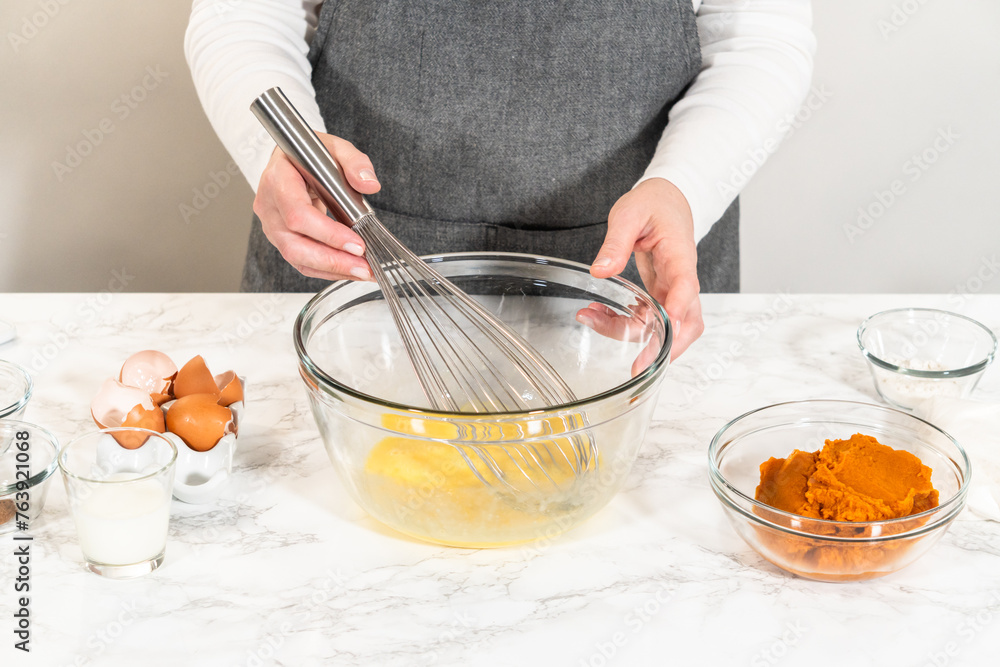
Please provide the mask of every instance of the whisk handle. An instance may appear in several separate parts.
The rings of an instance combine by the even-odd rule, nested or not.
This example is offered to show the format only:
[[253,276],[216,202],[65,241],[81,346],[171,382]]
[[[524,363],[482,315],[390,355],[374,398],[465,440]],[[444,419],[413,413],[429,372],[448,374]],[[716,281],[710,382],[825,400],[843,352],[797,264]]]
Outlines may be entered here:
[[252,102],[250,109],[285,154],[333,213],[337,220],[349,226],[373,211],[365,198],[348,184],[342,169],[316,134],[280,89],[275,87],[265,92]]

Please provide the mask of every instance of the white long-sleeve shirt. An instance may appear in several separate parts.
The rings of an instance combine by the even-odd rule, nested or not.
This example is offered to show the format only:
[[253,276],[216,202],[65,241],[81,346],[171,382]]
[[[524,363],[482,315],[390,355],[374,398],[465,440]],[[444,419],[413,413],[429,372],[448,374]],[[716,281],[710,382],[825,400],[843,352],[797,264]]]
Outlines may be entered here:
[[[815,43],[811,28],[811,0],[693,0],[702,51],[703,67],[683,98],[670,111],[667,125],[652,160],[639,182],[657,176],[671,181],[686,197],[693,215],[696,241],[702,238],[735,198],[748,177],[774,149],[791,125],[790,119],[798,110],[809,89]],[[194,0],[185,40],[185,52],[201,102],[214,129],[254,190],[275,146],[249,111],[249,104],[264,90],[279,85],[315,130],[326,131],[311,81],[312,68],[307,56],[323,0]]]

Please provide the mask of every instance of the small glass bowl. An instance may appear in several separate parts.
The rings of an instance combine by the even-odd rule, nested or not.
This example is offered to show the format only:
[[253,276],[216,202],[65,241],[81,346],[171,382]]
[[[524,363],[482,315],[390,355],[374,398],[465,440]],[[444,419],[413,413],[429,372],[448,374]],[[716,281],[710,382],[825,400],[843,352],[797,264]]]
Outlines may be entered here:
[[866,319],[858,329],[857,342],[868,363],[878,395],[891,405],[909,410],[922,400],[934,396],[965,397],[969,396],[994,358],[997,348],[997,338],[989,328],[966,316],[941,310],[920,308],[906,308],[880,312]]
[[[50,432],[33,424],[4,418],[0,423],[0,535],[25,529],[17,524],[26,519],[29,529],[32,522],[37,519],[43,508],[47,490],[48,480],[57,468],[58,441]],[[19,482],[23,482],[27,488],[18,488]],[[27,492],[27,497],[20,495]]]
[[19,365],[0,359],[0,419],[18,419],[22,416],[31,396],[33,386],[31,378],[27,371]]
[[[931,424],[905,412],[878,405],[836,400],[810,400],[772,405],[744,414],[725,425],[715,436],[708,450],[710,483],[731,525],[744,541],[768,561],[789,572],[805,578],[833,582],[867,580],[896,572],[915,561],[936,543],[965,506],[972,467],[964,450],[952,437]],[[812,452],[822,448],[827,439],[846,439],[857,433],[873,436],[883,445],[910,452],[932,469],[931,483],[939,493],[939,506],[921,513],[895,519],[864,522],[849,522],[809,518],[778,510],[755,499],[755,491],[760,479],[759,466],[773,457],[786,458],[796,449]]]

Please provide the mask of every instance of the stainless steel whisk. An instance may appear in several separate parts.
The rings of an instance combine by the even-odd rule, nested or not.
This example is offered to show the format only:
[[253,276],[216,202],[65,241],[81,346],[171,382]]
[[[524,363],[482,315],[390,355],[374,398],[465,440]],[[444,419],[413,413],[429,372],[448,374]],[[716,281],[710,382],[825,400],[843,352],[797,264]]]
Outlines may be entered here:
[[[404,246],[379,220],[363,196],[351,188],[333,157],[279,88],[272,88],[253,101],[250,109],[339,221],[353,228],[366,243],[366,255],[374,277],[383,294],[421,388],[431,407],[439,411],[485,413],[528,411],[576,401],[574,393],[552,366],[519,334]],[[456,445],[472,471],[484,483],[505,494],[562,489],[599,465],[593,437],[575,435],[548,440],[543,444],[481,443]],[[579,414],[565,419],[565,430],[577,430],[583,425]]]

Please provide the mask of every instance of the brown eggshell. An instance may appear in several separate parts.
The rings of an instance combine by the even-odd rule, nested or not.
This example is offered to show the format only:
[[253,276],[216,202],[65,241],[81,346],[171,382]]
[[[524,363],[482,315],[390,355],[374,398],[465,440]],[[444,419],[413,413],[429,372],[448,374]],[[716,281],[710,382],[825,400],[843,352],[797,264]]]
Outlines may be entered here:
[[101,428],[120,427],[127,415],[136,405],[140,405],[147,410],[151,410],[156,407],[148,394],[140,389],[124,385],[116,380],[106,379],[91,402],[91,412],[95,422]]
[[[150,410],[145,409],[140,405],[136,405],[128,414],[122,423],[122,427],[142,428],[161,433],[165,432],[165,419],[162,409],[157,406]],[[145,443],[149,435],[136,432],[117,432],[111,434],[121,446],[127,449],[137,449]]]
[[203,358],[199,355],[192,358],[178,371],[173,383],[173,395],[179,399],[188,395],[201,394],[214,394],[218,399],[219,389]]
[[150,395],[155,405],[160,406],[174,398],[170,393],[155,393]]
[[[141,389],[125,385],[113,379],[109,379],[104,382],[92,401],[91,408],[92,417],[99,428],[132,427],[140,427],[160,432],[164,432],[164,420],[162,410],[154,404],[149,395]],[[144,443],[149,435],[117,433],[112,435],[120,445],[128,449],[135,449]]]
[[232,410],[218,404],[218,396],[213,393],[188,394],[176,400],[166,411],[166,426],[168,431],[177,435],[193,450],[202,452],[212,449],[225,434],[235,432]]
[[229,406],[244,399],[243,389],[242,384],[234,371],[228,371],[214,377],[220,393],[219,404],[223,406]]
[[178,371],[175,363],[164,353],[154,350],[144,350],[131,355],[123,364],[119,374],[119,380],[122,384],[142,389],[155,398],[159,395],[169,395],[171,384]]

